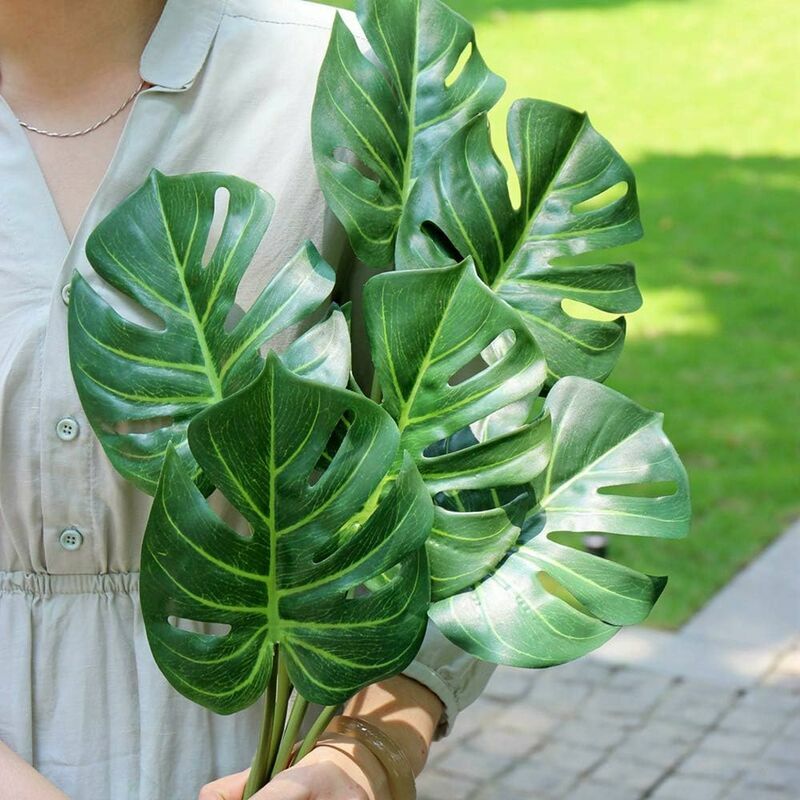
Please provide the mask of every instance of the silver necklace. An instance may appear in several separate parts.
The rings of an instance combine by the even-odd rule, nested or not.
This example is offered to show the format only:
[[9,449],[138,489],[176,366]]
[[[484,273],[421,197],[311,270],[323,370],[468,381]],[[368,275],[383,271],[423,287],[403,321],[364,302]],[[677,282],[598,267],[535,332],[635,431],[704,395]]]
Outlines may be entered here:
[[53,132],[38,128],[21,120],[17,119],[18,123],[24,128],[32,132],[46,136],[58,138],[71,138],[81,136],[89,133],[104,125],[123,111],[134,99],[139,94],[145,83],[142,79],[137,87],[121,106],[98,122],[82,130],[64,133]]

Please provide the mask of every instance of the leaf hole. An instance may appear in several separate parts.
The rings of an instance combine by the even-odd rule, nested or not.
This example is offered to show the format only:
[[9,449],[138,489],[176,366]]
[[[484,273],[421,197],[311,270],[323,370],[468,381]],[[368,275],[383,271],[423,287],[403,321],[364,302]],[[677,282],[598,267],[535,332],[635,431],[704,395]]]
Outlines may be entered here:
[[98,284],[94,287],[99,295],[125,320],[149,330],[157,332],[164,332],[167,326],[165,320],[119,290],[104,281],[98,281]]
[[227,315],[223,325],[224,331],[229,334],[233,331],[238,324],[245,316],[245,311],[237,303],[233,303]]
[[480,354],[473,358],[465,365],[452,375],[448,381],[448,386],[455,387],[463,383],[469,379],[478,375],[485,371],[489,366]]
[[321,479],[332,464],[344,444],[345,440],[350,429],[355,420],[355,413],[349,408],[342,415],[330,433],[327,443],[308,479],[309,486],[315,486]]
[[207,622],[179,617],[172,615],[168,617],[168,623],[175,629],[219,637],[227,636],[232,631],[232,627],[229,623],[211,622]]
[[569,316],[575,319],[584,320],[608,322],[612,322],[619,319],[619,314],[609,313],[596,308],[594,306],[570,299],[564,299],[561,304],[562,310]]
[[585,613],[590,614],[587,610],[577,598],[558,581],[545,572],[541,571],[536,573],[535,577],[547,593],[561,600],[574,608]]
[[121,435],[143,435],[155,432],[173,425],[174,421],[173,417],[164,416],[147,419],[137,420],[126,420],[120,421],[111,426],[111,430],[115,433]]
[[202,268],[206,268],[210,262],[219,243],[228,213],[230,201],[230,191],[225,187],[220,187],[215,191],[214,198],[214,210],[201,261]]
[[470,41],[462,51],[452,69],[445,79],[444,84],[446,88],[450,88],[456,81],[461,74],[471,58],[473,54],[474,48],[473,43]]
[[656,482],[624,484],[601,487],[597,494],[606,495],[639,498],[645,498],[656,499],[676,495],[678,488],[676,481],[661,481]]
[[628,194],[629,186],[627,182],[621,181],[593,196],[572,206],[571,210],[573,214],[581,214],[600,210],[609,206],[624,197]]
[[333,155],[334,159],[340,163],[353,167],[364,177],[379,186],[381,181],[379,174],[371,168],[353,151],[348,148],[342,146],[335,148]]
[[222,522],[241,536],[245,538],[252,538],[254,533],[253,529],[250,523],[241,513],[225,496],[219,489],[215,489],[207,499],[208,506],[219,518]]
[[557,544],[603,559],[610,560],[611,544],[616,535],[605,532],[593,532],[589,531],[584,533],[570,532],[556,532],[546,535],[548,539]]
[[608,264],[614,266],[618,266],[625,263],[628,255],[625,246],[605,247],[574,254],[557,255],[548,259],[548,265],[555,267],[575,267],[590,266],[595,267],[599,264]]
[[640,572],[657,575],[666,571],[665,565],[675,556],[671,548],[676,544],[647,534],[633,537],[627,534],[619,534],[608,531],[596,531],[589,530],[582,532],[557,531],[547,534],[547,538],[554,543],[589,553],[588,540],[598,535],[606,538],[604,559]]
[[511,349],[516,341],[516,333],[512,330],[506,330],[498,335],[476,356],[454,373],[447,382],[450,387],[454,387],[480,375],[494,363],[502,359]]
[[463,259],[462,255],[444,231],[432,221],[425,221],[421,226],[420,230],[446,258],[456,263],[460,263]]
[[517,335],[514,330],[508,329],[497,336],[484,348],[481,354],[483,359],[489,364],[495,363],[507,355],[516,343],[517,339]]

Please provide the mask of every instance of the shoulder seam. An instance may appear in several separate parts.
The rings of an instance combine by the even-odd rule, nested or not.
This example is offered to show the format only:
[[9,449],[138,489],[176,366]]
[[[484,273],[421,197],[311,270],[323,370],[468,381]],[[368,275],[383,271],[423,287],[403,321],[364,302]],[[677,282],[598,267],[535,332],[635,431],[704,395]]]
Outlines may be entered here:
[[318,25],[317,24],[291,21],[256,18],[245,14],[235,14],[226,12],[224,16],[231,18],[237,18],[246,19],[255,22],[278,25],[314,28],[322,30],[330,30],[330,26]]
[[[258,18],[244,14],[224,12],[224,16],[234,19],[240,18],[255,22],[268,24],[300,27],[317,29],[330,32],[332,29],[330,25],[320,25],[311,23],[269,19]],[[354,33],[355,38],[359,39],[366,42],[366,38],[362,35]]]

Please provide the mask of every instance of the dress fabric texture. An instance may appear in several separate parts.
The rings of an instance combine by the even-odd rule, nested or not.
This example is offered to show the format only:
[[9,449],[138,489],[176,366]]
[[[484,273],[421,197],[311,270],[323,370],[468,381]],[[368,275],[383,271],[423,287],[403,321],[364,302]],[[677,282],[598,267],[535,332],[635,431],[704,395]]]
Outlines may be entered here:
[[[326,209],[314,172],[310,139],[310,115],[318,72],[335,12],[329,7],[292,0],[169,0],[141,58],[140,76],[152,85],[136,97],[113,159],[70,244],[30,144],[7,104],[0,98],[0,667],[0,739],[75,800],[193,800],[205,782],[247,767],[257,741],[261,705],[228,717],[216,716],[182,697],[163,678],[151,656],[139,610],[138,569],[141,539],[151,500],[115,474],[82,412],[70,372],[66,337],[68,299],[62,291],[76,268],[123,314],[134,319],[137,311],[93,274],[84,253],[86,239],[97,224],[156,168],[166,174],[213,170],[232,173],[257,183],[277,200],[273,221],[243,284],[238,300],[246,308],[270,277],[310,238],[333,265],[346,253],[344,233]],[[493,668],[466,655],[430,626],[423,649],[405,673],[431,688],[446,704],[440,734],[483,688]],[[64,529],[77,529],[83,538],[78,549],[65,548]]]

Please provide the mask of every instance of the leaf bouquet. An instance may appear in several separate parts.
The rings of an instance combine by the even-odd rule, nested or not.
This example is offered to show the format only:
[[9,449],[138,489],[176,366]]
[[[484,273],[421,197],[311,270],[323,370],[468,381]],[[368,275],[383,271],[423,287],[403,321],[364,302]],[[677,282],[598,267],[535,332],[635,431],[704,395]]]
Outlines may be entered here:
[[[635,181],[630,168],[581,113],[542,100],[517,100],[508,117],[508,140],[521,196],[513,203],[506,171],[493,148],[486,115],[505,88],[480,55],[471,25],[438,0],[360,0],[357,13],[370,53],[338,17],[318,82],[312,130],[318,179],[359,260],[380,271],[365,283],[357,321],[348,306],[334,307],[280,354],[261,354],[274,335],[299,325],[330,299],[336,275],[310,242],[276,274],[245,313],[235,307],[236,291],[272,217],[272,200],[262,189],[237,177],[214,173],[166,176],[156,171],[97,227],[87,243],[87,256],[97,274],[159,321],[155,327],[133,322],[114,310],[79,273],[73,279],[69,324],[71,364],[84,409],[116,470],[154,498],[141,553],[141,603],[151,651],[163,674],[180,693],[220,714],[234,713],[266,696],[264,723],[245,797],[311,748],[339,706],[365,686],[403,671],[418,653],[429,619],[450,640],[480,659],[525,667],[547,667],[580,657],[648,614],[666,582],[564,544],[559,533],[600,533],[675,538],[686,535],[689,520],[688,479],[655,414],[602,385],[624,346],[625,319],[595,320],[572,316],[567,300],[622,315],[641,305],[632,264],[603,262],[603,252],[641,236]],[[374,372],[371,388],[359,386],[351,371],[350,322],[364,326]],[[243,516],[243,531],[223,522],[208,501],[217,490]],[[210,258],[206,259],[218,190],[228,192],[227,214]],[[324,708],[295,752],[311,703]],[[182,620],[217,625],[191,631]]]

